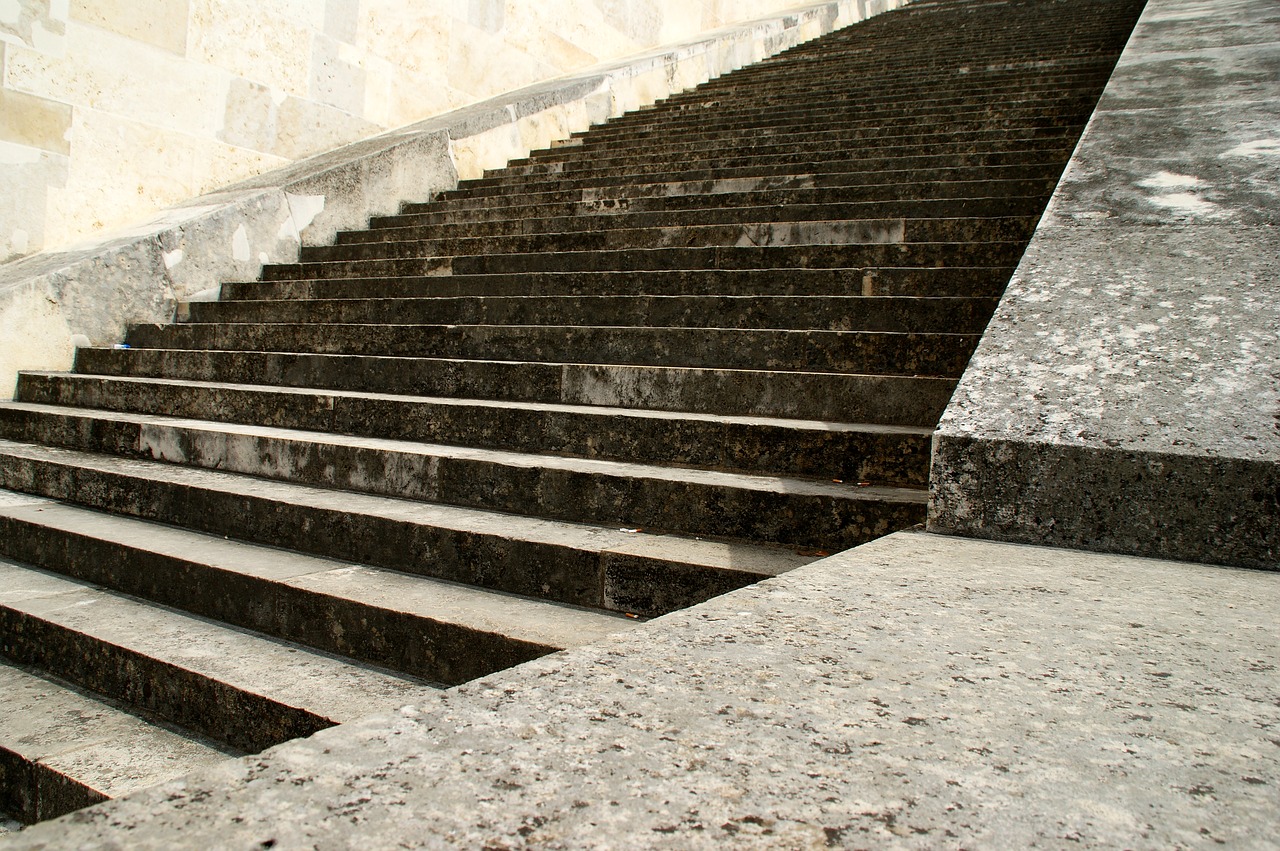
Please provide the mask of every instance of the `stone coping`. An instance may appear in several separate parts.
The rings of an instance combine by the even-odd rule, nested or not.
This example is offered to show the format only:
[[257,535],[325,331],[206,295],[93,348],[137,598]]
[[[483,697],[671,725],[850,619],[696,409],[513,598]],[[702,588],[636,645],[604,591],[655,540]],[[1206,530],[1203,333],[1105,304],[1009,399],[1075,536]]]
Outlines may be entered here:
[[423,200],[553,141],[860,20],[903,5],[906,0],[830,0],[709,32],[695,39],[527,87],[277,169],[171,209],[147,223],[78,248],[37,254],[0,267],[0,399],[11,398],[19,369],[61,370],[71,368],[75,345],[110,345],[122,339],[129,323],[172,321],[179,301],[215,298],[222,281],[256,279],[263,264],[295,262],[300,245],[327,244],[339,230],[365,227],[370,216],[394,213],[404,201]]
[[1275,670],[1280,574],[910,533],[899,533],[613,636],[595,646],[559,653],[449,691],[438,701],[345,725],[29,829],[0,843],[5,848],[265,847],[815,848],[830,847],[1265,847],[1280,830],[1275,794],[1280,782],[1280,681]]
[[1274,569],[1280,566],[1280,237],[1280,82],[1280,10],[1272,0],[1150,0],[1039,227],[935,434],[929,529],[962,535]]

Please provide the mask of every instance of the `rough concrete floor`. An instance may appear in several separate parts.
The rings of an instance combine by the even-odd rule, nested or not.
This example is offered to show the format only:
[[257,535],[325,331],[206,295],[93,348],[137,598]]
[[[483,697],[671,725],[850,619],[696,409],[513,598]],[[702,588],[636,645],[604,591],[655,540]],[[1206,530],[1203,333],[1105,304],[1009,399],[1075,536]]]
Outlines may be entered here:
[[175,843],[249,848],[438,846],[515,847],[1201,847],[1273,848],[1280,831],[1280,626],[1280,574],[905,533],[900,533],[582,648],[543,659],[442,694],[440,701],[335,729],[9,837],[9,847],[170,847]]

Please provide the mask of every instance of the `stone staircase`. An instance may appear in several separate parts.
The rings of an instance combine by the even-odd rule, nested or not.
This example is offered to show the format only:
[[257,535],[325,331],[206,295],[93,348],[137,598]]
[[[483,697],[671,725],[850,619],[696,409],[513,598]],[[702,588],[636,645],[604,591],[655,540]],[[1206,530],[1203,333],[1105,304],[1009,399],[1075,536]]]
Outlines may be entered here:
[[125,347],[80,349],[72,374],[23,373],[15,400],[0,409],[0,808],[28,823],[369,713],[432,699],[439,689],[601,636],[924,520],[930,436],[1136,19],[1141,0],[961,0],[919,3],[823,38],[572,138],[302,254],[299,263],[266,267],[259,282],[226,282],[220,302],[183,305],[180,324],[133,328]]

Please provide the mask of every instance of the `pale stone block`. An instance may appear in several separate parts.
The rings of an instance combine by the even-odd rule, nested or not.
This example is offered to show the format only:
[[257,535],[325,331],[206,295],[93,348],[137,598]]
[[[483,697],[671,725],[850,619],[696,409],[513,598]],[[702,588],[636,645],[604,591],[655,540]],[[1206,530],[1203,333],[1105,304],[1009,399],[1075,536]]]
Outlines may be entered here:
[[467,21],[473,26],[491,33],[497,33],[503,29],[506,4],[505,0],[469,0]]
[[663,30],[663,14],[658,2],[654,0],[594,0],[594,4],[602,16],[605,23],[609,26],[625,35],[638,45],[645,46],[659,43]]
[[236,182],[288,164],[289,159],[211,140],[202,139],[194,142],[195,157],[192,181],[195,194],[208,193]]
[[71,368],[74,351],[71,341],[72,332],[57,303],[48,298],[42,287],[33,284],[16,291],[0,292],[0,339],[6,342],[0,348],[0,399],[12,398],[16,384],[17,375],[20,370],[37,369],[67,370]]
[[67,137],[71,121],[71,107],[65,104],[12,90],[0,89],[0,140],[33,147],[53,153],[67,155],[70,151],[70,145]]
[[64,37],[67,18],[65,4],[35,0],[0,0],[0,41],[28,47],[45,54],[60,55],[65,51]]
[[511,123],[502,125],[482,133],[451,141],[450,150],[459,180],[471,179],[481,177],[485,169],[499,167],[506,164],[509,160],[526,156],[529,150],[524,145],[513,115]]
[[324,16],[324,33],[334,39],[351,44],[355,44],[358,37],[360,10],[360,0],[326,0]]
[[275,145],[278,103],[271,89],[265,85],[239,78],[231,81],[228,91],[222,128],[216,137],[229,144],[258,151],[271,151]]
[[364,0],[357,44],[373,54],[410,73],[427,74],[440,69],[443,64],[442,59],[450,54],[453,19],[436,11],[424,12],[398,0]]
[[186,54],[189,9],[188,0],[71,0],[70,12],[72,19],[97,26],[179,55]]
[[373,135],[383,128],[338,109],[300,98],[290,97],[279,105],[276,122],[276,137],[270,153],[292,160],[295,160]]
[[66,185],[69,163],[67,157],[32,148],[19,152],[6,145],[0,153],[0,185],[6,188],[0,196],[0,264],[24,255],[44,248],[47,199],[51,188]]
[[451,87],[470,94],[477,99],[488,97],[540,80],[556,76],[555,69],[521,51],[503,44],[500,40],[465,23],[454,23],[456,37],[451,46],[447,67],[448,82]]
[[475,98],[448,85],[444,77],[443,68],[437,68],[428,73],[418,73],[401,70],[397,72],[390,85],[390,99],[387,126],[394,127],[410,124],[432,115],[437,115],[473,102]]
[[366,85],[366,75],[363,69],[343,60],[340,54],[340,43],[323,34],[316,34],[312,41],[310,98],[357,116],[364,115],[364,97]]
[[311,56],[312,31],[305,26],[305,19],[284,17],[266,8],[239,0],[191,0],[189,56],[196,61],[225,69],[235,75],[264,84],[297,97],[307,97],[310,85],[309,63],[298,58]]
[[215,68],[185,61],[165,51],[93,26],[73,22],[66,28],[69,48],[65,56],[51,56],[25,48],[12,48],[6,58],[8,87],[80,107],[88,107],[196,135],[212,136],[218,130],[230,77]]
[[508,9],[508,24],[501,36],[505,43],[565,72],[588,67],[599,63],[601,56],[589,47],[584,48],[564,38],[532,12],[537,4],[522,4]]

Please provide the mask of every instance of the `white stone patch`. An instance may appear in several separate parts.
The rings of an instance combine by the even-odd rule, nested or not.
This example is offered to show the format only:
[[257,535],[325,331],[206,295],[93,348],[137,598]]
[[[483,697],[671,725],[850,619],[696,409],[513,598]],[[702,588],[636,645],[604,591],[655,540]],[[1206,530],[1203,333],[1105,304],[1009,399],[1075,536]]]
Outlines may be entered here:
[[234,233],[232,243],[233,259],[239,262],[248,262],[251,256],[249,240],[245,226],[241,224]]
[[1280,155],[1280,139],[1261,139],[1241,144],[1225,152],[1222,156],[1275,156]]
[[23,229],[15,229],[12,233],[9,241],[11,250],[18,253],[26,253],[29,245],[29,233]]
[[1172,193],[1154,196],[1151,200],[1156,205],[1181,212],[1204,215],[1216,215],[1218,211],[1218,206],[1191,193]]
[[70,0],[50,0],[49,5],[49,17],[53,20],[65,21],[69,19]]
[[1161,171],[1151,177],[1139,182],[1140,186],[1152,189],[1195,188],[1205,186],[1205,181],[1193,176],[1183,175]]
[[8,142],[0,141],[0,164],[9,165],[19,165],[39,162],[42,154],[38,148]]
[[39,21],[34,21],[32,27],[32,46],[37,50],[44,53],[59,55],[64,53],[64,35],[47,30]]
[[73,334],[70,338],[70,344],[75,348],[89,348],[92,344],[89,338],[83,334]]
[[166,269],[171,269],[183,261],[184,255],[183,249],[179,248],[172,251],[163,252],[163,261]]
[[194,302],[214,302],[219,300],[221,288],[221,284],[213,287],[202,290],[187,296],[184,300],[189,303]]
[[[283,223],[278,234],[278,239],[286,239],[295,240],[299,239],[302,233],[324,209],[327,196],[321,195],[297,195],[285,192],[285,196],[290,212],[290,218]],[[294,228],[293,232],[289,232],[288,227]]]
[[0,0],[0,23],[11,24],[17,24],[21,15],[21,6],[18,0]]

